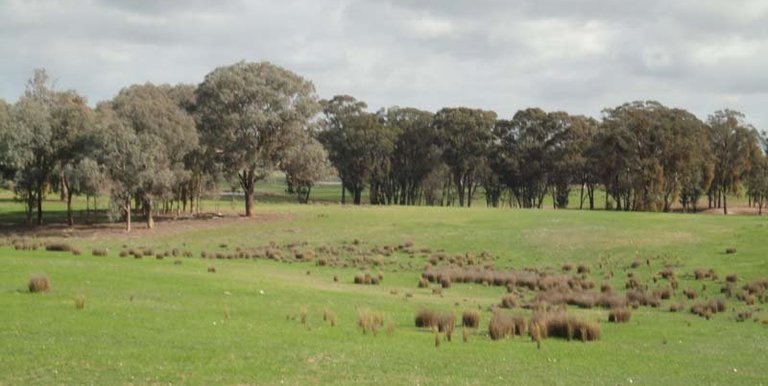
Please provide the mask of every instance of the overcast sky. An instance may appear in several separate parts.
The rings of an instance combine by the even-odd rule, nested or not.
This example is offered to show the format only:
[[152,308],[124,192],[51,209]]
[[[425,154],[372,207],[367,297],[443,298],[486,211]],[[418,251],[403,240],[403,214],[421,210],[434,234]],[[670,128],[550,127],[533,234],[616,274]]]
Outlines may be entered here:
[[0,97],[15,102],[35,67],[45,67],[61,89],[76,89],[93,103],[114,96],[121,88],[134,83],[199,83],[212,68],[240,61],[273,61],[313,81],[320,97],[347,93],[367,102],[372,109],[394,105],[417,107],[434,111],[444,106],[471,106],[495,110],[501,117],[510,117],[519,109],[532,106],[599,117],[601,109],[637,99],[655,99],[669,106],[686,108],[703,119],[714,110],[725,108],[739,109],[760,129],[768,128],[768,0],[538,0],[504,1],[396,0],[388,1],[360,0],[190,1],[120,0],[60,1],[0,0]]

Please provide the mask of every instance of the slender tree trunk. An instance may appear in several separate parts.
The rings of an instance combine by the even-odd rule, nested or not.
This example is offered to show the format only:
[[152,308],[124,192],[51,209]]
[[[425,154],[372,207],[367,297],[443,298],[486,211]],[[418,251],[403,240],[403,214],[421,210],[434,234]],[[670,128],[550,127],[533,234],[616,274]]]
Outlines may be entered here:
[[723,206],[723,211],[724,215],[726,215],[728,214],[727,207],[727,197],[725,192],[724,190],[722,194]]
[[67,189],[67,195],[66,200],[67,204],[67,208],[68,226],[71,227],[74,225],[72,209],[72,194],[71,190]]
[[43,195],[44,183],[40,182],[37,189],[37,198],[36,196],[37,202],[37,225],[42,225],[43,212],[42,207]]
[[152,199],[147,197],[144,201],[144,206],[147,224],[148,229],[154,229],[155,223],[154,224],[153,213],[153,206]]
[[253,205],[254,180],[255,178],[254,169],[250,169],[239,174],[240,183],[243,190],[245,194],[245,217],[252,217],[253,215],[252,209]]
[[129,197],[125,202],[124,206],[126,213],[126,232],[130,232],[131,230],[131,201]]
[[344,179],[342,179],[341,182],[342,182],[341,187],[342,187],[341,204],[344,205],[345,205],[346,201],[346,185]]

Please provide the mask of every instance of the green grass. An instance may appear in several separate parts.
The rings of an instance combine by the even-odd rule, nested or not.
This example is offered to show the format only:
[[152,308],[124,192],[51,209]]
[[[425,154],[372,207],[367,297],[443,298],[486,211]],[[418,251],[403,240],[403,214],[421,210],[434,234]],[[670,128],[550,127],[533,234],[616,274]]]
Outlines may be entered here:
[[[350,207],[269,203],[256,206],[257,218],[162,222],[154,232],[138,228],[129,234],[116,230],[101,233],[52,231],[37,241],[64,240],[83,249],[82,257],[60,252],[22,251],[0,246],[0,384],[438,384],[762,384],[768,377],[765,361],[768,327],[757,322],[734,322],[735,312],[750,308],[730,298],[727,311],[707,320],[687,313],[667,313],[668,300],[659,309],[643,308],[634,311],[630,324],[606,324],[608,310],[570,310],[586,318],[602,320],[602,340],[585,344],[548,339],[539,350],[528,337],[494,342],[487,337],[488,307],[499,302],[504,288],[456,283],[440,297],[415,286],[426,259],[397,253],[386,259],[417,268],[403,270],[392,264],[380,269],[385,277],[381,286],[352,285],[357,269],[257,260],[204,260],[199,257],[200,250],[215,251],[305,240],[310,246],[335,245],[358,238],[366,248],[412,240],[417,247],[441,248],[452,254],[486,251],[496,256],[498,267],[556,267],[568,262],[593,266],[592,279],[599,285],[602,275],[613,269],[612,286],[623,289],[627,265],[636,259],[652,261],[636,270],[644,282],[664,264],[679,264],[680,289],[691,286],[701,293],[701,283],[692,279],[694,268],[714,268],[722,280],[728,272],[739,275],[739,284],[768,274],[767,219],[754,216],[720,216],[574,211],[401,207]],[[481,309],[481,328],[462,344],[459,330],[452,341],[435,348],[433,334],[413,327],[414,312],[423,307],[445,310]],[[173,258],[117,258],[122,245],[166,250],[177,248],[193,250],[196,255],[175,266]],[[396,328],[394,334],[363,335],[356,327],[356,311],[361,307],[381,312]],[[41,272],[51,279],[52,291],[46,294],[27,294],[27,278]],[[339,315],[336,328],[321,321],[324,307]],[[719,284],[708,281],[704,298],[719,298]],[[309,311],[307,325],[291,319],[304,307]],[[110,247],[108,257],[90,256],[93,247]],[[19,230],[6,238],[31,238],[37,234]],[[19,210],[16,203],[4,202],[0,208],[5,213]],[[76,311],[73,299],[85,295],[85,309]],[[61,207],[51,203],[54,218],[62,217]],[[725,255],[726,247],[737,247],[737,254]],[[216,273],[205,272],[209,264],[218,268]],[[768,319],[765,311],[754,315]]]

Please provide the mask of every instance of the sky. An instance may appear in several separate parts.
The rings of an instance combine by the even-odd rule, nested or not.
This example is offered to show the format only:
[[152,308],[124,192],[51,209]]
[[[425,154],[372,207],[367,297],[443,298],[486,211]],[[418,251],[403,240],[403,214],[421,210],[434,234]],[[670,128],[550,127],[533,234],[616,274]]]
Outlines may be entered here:
[[684,108],[703,118],[724,107],[742,111],[756,128],[768,130],[768,1],[764,0],[485,0],[463,1],[441,0],[284,0],[262,1],[230,0],[84,0],[78,1],[0,0],[0,98],[12,102],[18,99],[35,68],[46,68],[58,89],[74,89],[86,96],[91,104],[114,97],[121,88],[137,83],[200,83],[208,71],[240,61],[268,61],[291,70],[313,82],[321,99],[345,93],[367,102],[371,110],[397,105],[436,111],[443,107],[466,106],[494,110],[504,119],[529,106],[599,117],[602,109],[635,100],[656,100],[668,106]]

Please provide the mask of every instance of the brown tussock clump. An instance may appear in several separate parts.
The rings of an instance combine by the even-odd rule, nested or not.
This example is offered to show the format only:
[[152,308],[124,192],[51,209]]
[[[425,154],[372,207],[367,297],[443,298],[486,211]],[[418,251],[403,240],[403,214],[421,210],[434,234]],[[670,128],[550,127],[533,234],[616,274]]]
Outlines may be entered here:
[[422,277],[419,279],[418,288],[425,288],[429,287],[429,283],[427,279],[423,277]]
[[85,296],[83,295],[77,295],[74,299],[74,304],[76,309],[80,310],[84,308],[85,304]]
[[726,282],[731,283],[735,283],[737,280],[737,275],[735,274],[728,274],[726,277]]
[[415,326],[421,328],[431,328],[437,326],[437,313],[431,310],[427,309],[422,309],[417,312],[415,319]]
[[631,316],[631,311],[626,308],[616,308],[610,310],[608,321],[614,323],[629,323]]
[[465,310],[462,315],[462,326],[472,328],[478,328],[480,321],[480,312],[473,310]]
[[698,295],[695,290],[694,290],[691,288],[686,288],[683,292],[683,293],[687,298],[691,300],[696,298]]
[[384,324],[384,319],[382,314],[377,312],[372,311],[367,309],[362,309],[358,311],[358,326],[362,331],[364,335],[370,332],[376,335],[378,331]]
[[456,316],[451,312],[444,312],[437,315],[437,322],[438,332],[444,333],[447,341],[451,342],[452,338],[452,334],[455,329],[455,324]]
[[526,330],[526,322],[524,318],[520,316],[515,316],[502,312],[494,312],[494,313],[489,323],[489,334],[492,340],[498,340],[517,335],[523,335]]
[[216,270],[215,266],[210,266],[207,268],[207,272],[211,273],[215,273],[216,271]]
[[45,251],[64,252],[71,252],[73,248],[70,244],[64,243],[49,243],[45,245]]
[[95,256],[103,257],[108,255],[109,251],[107,248],[94,248],[92,251],[92,255]]
[[35,275],[31,276],[29,280],[28,285],[29,292],[34,293],[42,293],[50,291],[50,282],[47,276],[41,274],[39,275]]
[[593,322],[588,322],[576,317],[568,315],[563,311],[558,313],[543,313],[535,314],[531,321],[531,325],[537,327],[541,335],[541,339],[545,339],[551,337],[556,337],[563,338],[567,340],[580,340],[583,342],[599,340],[601,332],[600,325]]

